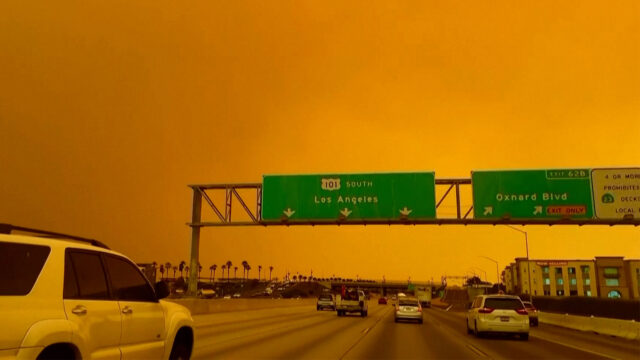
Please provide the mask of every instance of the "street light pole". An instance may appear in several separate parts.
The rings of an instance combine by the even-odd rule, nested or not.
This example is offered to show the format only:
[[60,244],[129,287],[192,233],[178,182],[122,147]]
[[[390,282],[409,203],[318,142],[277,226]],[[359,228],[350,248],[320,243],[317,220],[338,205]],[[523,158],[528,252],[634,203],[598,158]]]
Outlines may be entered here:
[[500,281],[499,270],[498,261],[495,260],[486,256],[478,256],[484,258],[493,262],[496,264],[496,272],[497,278],[496,282],[498,285],[498,289],[500,288],[501,280]]
[[526,255],[527,265],[528,277],[529,283],[528,281],[529,293],[529,301],[532,302],[531,283],[531,279],[530,262],[529,258],[528,239],[527,232],[514,227],[510,225],[504,224],[508,227],[519,232],[523,233],[525,237]]

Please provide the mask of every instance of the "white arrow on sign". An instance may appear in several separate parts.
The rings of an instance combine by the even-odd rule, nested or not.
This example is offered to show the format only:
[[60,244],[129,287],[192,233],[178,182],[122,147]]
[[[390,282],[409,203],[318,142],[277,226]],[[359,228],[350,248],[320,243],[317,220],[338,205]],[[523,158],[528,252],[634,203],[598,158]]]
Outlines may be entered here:
[[535,206],[534,209],[533,215],[541,214],[542,212],[542,206]]
[[342,211],[341,209],[340,212],[345,218],[349,216],[349,215],[353,212],[349,210],[349,209],[345,207]]
[[289,218],[296,212],[294,211],[289,208],[286,209],[288,210],[284,210],[283,213]]
[[405,206],[404,209],[399,210],[400,214],[404,216],[407,216],[413,211],[409,209]]
[[493,209],[493,207],[491,206],[487,206],[484,208],[484,212],[483,215],[492,215]]

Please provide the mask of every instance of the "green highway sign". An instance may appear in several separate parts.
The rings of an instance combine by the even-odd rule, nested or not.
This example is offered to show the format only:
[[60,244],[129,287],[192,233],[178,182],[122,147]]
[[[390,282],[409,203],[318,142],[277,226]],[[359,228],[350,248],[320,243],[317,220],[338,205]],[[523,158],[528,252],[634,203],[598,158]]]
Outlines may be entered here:
[[262,198],[262,219],[266,221],[280,220],[293,221],[334,220],[346,221],[416,219],[436,219],[435,196],[435,172],[421,172],[419,173],[386,173],[352,174],[300,175],[263,175]]
[[475,219],[495,219],[506,218],[517,219],[580,218],[593,218],[593,207],[590,169],[550,169],[548,170],[516,170],[494,171],[472,171],[472,184],[474,215]]

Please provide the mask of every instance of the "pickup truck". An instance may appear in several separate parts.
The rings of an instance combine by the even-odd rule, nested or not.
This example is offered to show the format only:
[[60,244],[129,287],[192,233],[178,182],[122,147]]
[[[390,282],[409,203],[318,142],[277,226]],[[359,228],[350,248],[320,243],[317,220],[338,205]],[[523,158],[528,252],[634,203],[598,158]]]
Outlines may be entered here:
[[368,302],[363,291],[355,289],[346,289],[343,293],[336,296],[336,305],[335,305],[338,316],[343,316],[347,313],[351,313],[358,312],[362,317],[366,317],[368,313]]

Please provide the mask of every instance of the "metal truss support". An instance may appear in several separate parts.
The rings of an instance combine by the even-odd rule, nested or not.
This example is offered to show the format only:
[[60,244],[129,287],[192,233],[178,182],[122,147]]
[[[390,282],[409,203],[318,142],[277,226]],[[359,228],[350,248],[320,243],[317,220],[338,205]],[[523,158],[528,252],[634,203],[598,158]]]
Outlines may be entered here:
[[[374,220],[339,220],[271,221],[263,221],[261,217],[262,201],[262,183],[203,184],[189,185],[193,192],[193,202],[191,223],[186,224],[192,228],[190,264],[191,269],[189,277],[188,294],[195,297],[197,290],[197,283],[200,230],[203,227],[230,226],[260,226],[325,225],[492,225],[581,225],[631,225],[636,226],[640,225],[640,219],[585,219],[569,218],[547,219],[512,219],[508,218],[494,219],[477,219],[468,216],[472,214],[473,204],[462,217],[460,187],[471,188],[471,178],[435,179],[436,187],[448,187],[436,205],[437,210],[455,187],[456,217],[442,217],[438,216],[434,219],[419,220],[409,219]],[[208,205],[218,221],[202,221],[202,202],[203,198]],[[214,200],[210,193],[219,193],[224,196],[224,214]],[[240,191],[248,192],[256,195],[250,199],[246,199],[241,196]],[[232,211],[236,203],[240,204],[238,211]],[[256,204],[254,213],[250,207],[252,203]]]

